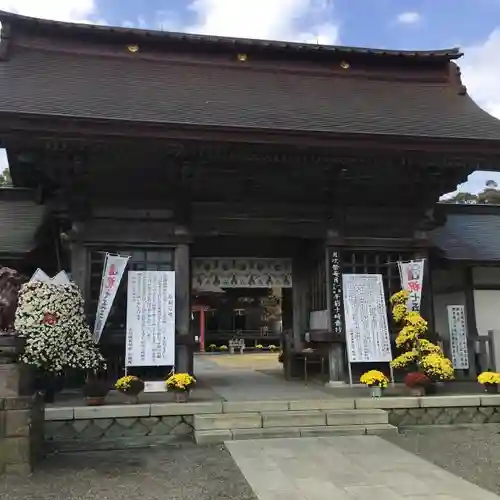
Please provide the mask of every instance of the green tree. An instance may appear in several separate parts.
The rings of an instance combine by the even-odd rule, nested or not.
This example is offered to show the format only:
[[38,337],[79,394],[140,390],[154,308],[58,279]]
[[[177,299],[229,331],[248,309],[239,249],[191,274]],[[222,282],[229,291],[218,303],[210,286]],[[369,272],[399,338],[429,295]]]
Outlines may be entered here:
[[485,184],[485,186],[482,191],[477,194],[474,194],[466,192],[460,192],[450,198],[443,200],[444,203],[457,204],[479,204],[500,205],[500,190],[497,183],[492,180],[488,180]]
[[0,172],[0,187],[7,187],[12,186],[12,181],[9,169],[5,169],[1,174]]

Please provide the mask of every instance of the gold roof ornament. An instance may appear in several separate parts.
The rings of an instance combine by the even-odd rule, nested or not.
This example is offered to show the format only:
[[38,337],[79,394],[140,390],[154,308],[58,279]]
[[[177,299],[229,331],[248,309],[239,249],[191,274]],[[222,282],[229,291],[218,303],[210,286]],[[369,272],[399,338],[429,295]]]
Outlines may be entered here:
[[132,53],[135,53],[139,51],[139,46],[135,44],[131,44],[127,46],[127,50]]
[[340,67],[343,69],[348,69],[350,68],[350,64],[346,61],[342,61],[340,64]]
[[248,57],[248,55],[243,53],[241,53],[237,55],[237,57],[238,61],[243,62],[247,61]]

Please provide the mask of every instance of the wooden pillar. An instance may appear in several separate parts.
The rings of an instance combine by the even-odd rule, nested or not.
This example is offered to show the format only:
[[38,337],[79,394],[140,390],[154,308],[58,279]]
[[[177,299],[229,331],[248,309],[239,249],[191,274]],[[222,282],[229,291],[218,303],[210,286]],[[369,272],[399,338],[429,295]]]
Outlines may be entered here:
[[200,341],[200,352],[205,352],[205,308],[201,307],[199,312],[200,314],[199,324],[200,334],[199,343]]
[[329,380],[327,385],[334,386],[343,383],[345,373],[344,358],[344,348],[343,339],[345,339],[344,316],[342,281],[342,262],[340,249],[334,247],[327,250],[327,261],[328,265],[327,276],[327,286],[329,318],[331,326],[330,329],[337,341],[330,344],[329,349]]
[[191,329],[191,309],[190,304],[191,292],[190,253],[188,244],[179,244],[175,250],[175,299],[176,321],[176,371],[193,373],[193,341]]
[[295,253],[292,264],[292,295],[293,317],[293,352],[297,352],[303,349],[304,341],[304,335],[308,329],[309,325],[309,320],[308,315],[309,311],[308,304],[308,275],[307,262],[305,256],[305,249],[301,248]]
[[73,282],[78,286],[87,304],[89,297],[89,282],[90,278],[89,267],[89,254],[80,237],[80,229],[79,224],[75,223],[72,230],[71,235],[71,273]]

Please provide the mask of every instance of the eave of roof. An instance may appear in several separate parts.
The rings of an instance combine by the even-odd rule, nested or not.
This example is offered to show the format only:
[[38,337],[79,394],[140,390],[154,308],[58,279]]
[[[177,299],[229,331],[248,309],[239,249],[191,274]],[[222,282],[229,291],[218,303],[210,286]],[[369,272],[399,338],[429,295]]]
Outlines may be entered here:
[[65,22],[42,19],[20,15],[0,10],[0,22],[31,28],[39,27],[47,29],[56,34],[78,34],[95,36],[97,38],[101,36],[113,36],[117,38],[128,37],[132,41],[153,40],[168,42],[182,42],[193,45],[218,46],[222,48],[232,47],[241,50],[248,50],[255,49],[307,54],[319,53],[330,54],[338,56],[370,56],[388,58],[404,58],[408,60],[433,61],[447,61],[459,59],[463,54],[459,48],[453,48],[438,50],[417,51],[407,50],[394,50],[317,44],[257,39],[239,38],[142,29]]
[[446,258],[454,261],[467,262],[496,263],[500,262],[500,206],[488,205],[475,205],[447,204],[439,203],[436,207],[438,213],[446,215],[446,223],[432,232],[431,237],[434,244],[443,251]]
[[28,190],[16,188],[9,188],[0,190],[0,256],[4,258],[26,254],[36,247],[37,232],[43,223],[46,217],[47,211],[46,207],[38,204],[33,201],[33,192],[31,192],[31,198]]

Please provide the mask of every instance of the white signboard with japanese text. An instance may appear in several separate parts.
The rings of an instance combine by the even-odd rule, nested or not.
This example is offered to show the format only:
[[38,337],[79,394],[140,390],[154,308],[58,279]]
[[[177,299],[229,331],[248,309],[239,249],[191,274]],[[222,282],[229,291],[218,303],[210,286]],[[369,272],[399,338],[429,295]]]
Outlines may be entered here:
[[387,312],[383,286],[382,276],[377,274],[343,274],[343,295],[348,358],[350,363],[379,362],[390,362],[392,358]]
[[398,262],[402,289],[409,293],[407,309],[410,311],[419,312],[421,303],[424,271],[425,267],[425,259],[406,262]]
[[116,255],[106,254],[103,270],[100,293],[98,303],[94,328],[94,339],[98,342],[101,336],[113,304],[118,289],[129,259],[129,257]]
[[465,370],[469,369],[469,361],[467,335],[467,330],[465,312],[465,306],[461,305],[451,305],[447,307],[448,317],[448,321],[450,336],[450,342],[452,363],[454,368],[460,370]]
[[126,338],[126,366],[174,366],[175,362],[175,271],[129,271],[128,276]]

